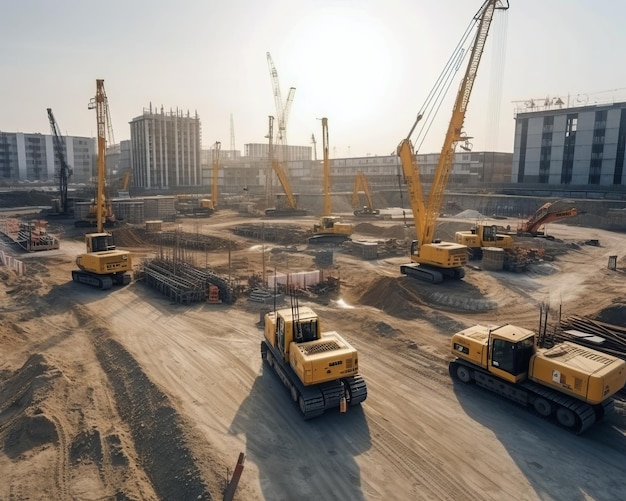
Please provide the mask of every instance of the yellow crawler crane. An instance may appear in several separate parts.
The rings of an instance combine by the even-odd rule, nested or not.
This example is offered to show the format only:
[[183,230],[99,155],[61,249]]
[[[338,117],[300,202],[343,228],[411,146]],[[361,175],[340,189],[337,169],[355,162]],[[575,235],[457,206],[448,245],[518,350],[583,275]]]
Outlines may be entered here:
[[323,215],[319,223],[314,224],[313,229],[313,234],[308,240],[309,244],[324,244],[339,245],[345,241],[350,240],[353,229],[352,224],[341,222],[340,216],[332,216],[330,185],[330,167],[329,152],[328,129],[328,119],[325,117],[321,119],[322,123],[323,141],[323,161],[324,175],[323,180],[324,202]]
[[103,231],[103,224],[106,212],[105,195],[104,197],[105,177],[106,123],[108,112],[108,104],[104,88],[104,80],[98,79],[97,84],[97,92],[89,107],[96,109],[98,138],[98,184],[96,210],[97,233],[86,233],[85,238],[87,252],[76,257],[76,264],[79,269],[72,272],[73,281],[90,285],[103,289],[110,289],[113,284],[120,285],[128,285],[131,280],[132,260],[129,252],[117,249],[114,244],[112,235]]
[[520,327],[507,324],[499,326],[476,325],[456,333],[451,337],[451,351],[456,357],[449,365],[450,374],[456,380],[466,383],[474,382],[478,385],[532,409],[545,418],[555,419],[558,424],[578,434],[586,430],[613,409],[613,395],[622,389],[626,383],[626,362],[616,357],[570,342],[562,342],[549,347],[539,347],[535,333]]
[[336,332],[322,332],[320,320],[316,313],[309,307],[297,307],[292,302],[292,307],[270,312],[265,315],[264,339],[261,343],[261,355],[264,362],[272,368],[289,391],[292,399],[299,407],[305,420],[322,415],[326,410],[333,409],[345,410],[349,406],[358,405],[367,398],[367,388],[363,379],[358,373],[358,353],[345,339]]
[[[429,282],[440,283],[445,278],[462,279],[465,275],[464,267],[467,261],[467,248],[463,245],[453,242],[444,242],[434,238],[437,218],[440,214],[445,188],[452,168],[455,146],[460,141],[470,139],[463,134],[463,126],[469,101],[495,10],[508,10],[508,1],[498,0],[486,0],[472,20],[477,28],[472,44],[467,67],[456,96],[452,114],[427,198],[425,197],[420,178],[420,170],[413,145],[410,139],[418,123],[423,117],[432,118],[438,108],[438,96],[445,93],[443,87],[456,67],[455,63],[460,53],[451,59],[414,123],[406,138],[401,141],[397,148],[397,153],[400,159],[414,220],[417,237],[411,244],[411,263],[401,266],[400,270],[403,274]],[[457,48],[462,48],[462,42]]]
[[[352,201],[353,212],[356,217],[376,217],[380,215],[380,209],[374,209],[372,196],[370,191],[369,184],[365,175],[362,171],[359,171],[356,176],[353,190]],[[359,194],[362,190],[368,204],[359,207]]]

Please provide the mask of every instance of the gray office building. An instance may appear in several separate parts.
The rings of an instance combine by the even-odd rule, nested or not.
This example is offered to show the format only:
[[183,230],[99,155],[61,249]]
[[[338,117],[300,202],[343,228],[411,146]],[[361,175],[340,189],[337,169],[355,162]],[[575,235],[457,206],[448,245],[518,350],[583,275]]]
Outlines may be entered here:
[[[56,182],[60,169],[60,164],[56,156],[51,135],[22,133],[0,132],[0,179],[9,183],[18,182]],[[62,137],[65,147],[64,156],[73,173],[69,180],[70,183],[86,183],[92,180],[95,171],[96,153],[96,143],[94,138],[67,136]]]
[[626,175],[624,167],[626,140],[626,102],[568,108],[545,108],[538,111],[522,112],[516,115],[512,182],[523,184],[622,186],[626,185]]

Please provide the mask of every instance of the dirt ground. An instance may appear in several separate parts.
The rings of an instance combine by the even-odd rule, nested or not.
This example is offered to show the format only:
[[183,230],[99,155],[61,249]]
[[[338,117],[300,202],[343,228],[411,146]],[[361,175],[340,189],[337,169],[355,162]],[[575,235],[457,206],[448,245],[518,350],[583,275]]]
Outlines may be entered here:
[[[429,286],[400,275],[399,266],[408,261],[408,254],[367,261],[336,249],[329,273],[341,280],[336,295],[300,300],[318,312],[327,330],[337,330],[359,350],[360,370],[368,385],[368,400],[344,414],[332,411],[314,420],[304,422],[278,379],[261,365],[259,345],[263,335],[259,321],[262,306],[243,297],[234,304],[174,304],[136,279],[129,286],[101,291],[70,282],[75,256],[84,251],[84,243],[69,230],[61,235],[61,249],[17,256],[25,262],[25,277],[0,266],[0,490],[1,500],[155,500],[220,499],[241,451],[247,456],[235,498],[239,500],[544,500],[617,500],[626,493],[626,404],[617,401],[617,412],[579,437],[477,387],[454,385],[448,374],[450,334],[476,323],[514,323],[531,329],[538,326],[540,304],[551,304],[550,322],[557,323],[556,313],[605,318],[626,307],[624,234],[553,224],[549,230],[556,240],[528,239],[519,244],[544,249],[548,257],[523,273],[483,271],[471,262],[463,281]],[[177,222],[177,227],[212,237],[217,245],[195,255],[197,262],[245,283],[248,276],[276,269],[281,272],[315,270],[314,253],[300,239],[287,246],[234,235],[231,229],[245,220],[226,210],[206,219]],[[355,238],[370,240],[412,238],[412,233],[398,220],[355,223]],[[131,250],[136,265],[160,249],[137,238],[138,232],[119,233],[118,245]],[[437,235],[446,240],[468,221],[442,220]],[[294,226],[294,240],[313,225],[315,219],[271,223]],[[618,255],[618,271],[607,269],[608,256]],[[601,246],[584,245],[588,239],[598,239]]]

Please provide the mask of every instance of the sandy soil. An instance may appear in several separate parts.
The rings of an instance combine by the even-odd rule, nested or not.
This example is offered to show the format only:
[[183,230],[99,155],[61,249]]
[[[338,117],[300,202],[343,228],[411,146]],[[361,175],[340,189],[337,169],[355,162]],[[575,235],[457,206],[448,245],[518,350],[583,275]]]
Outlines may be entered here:
[[[553,224],[550,229],[555,241],[533,239],[520,245],[543,247],[554,260],[541,262],[524,273],[488,272],[469,265],[465,281],[431,286],[401,276],[398,267],[408,259],[404,256],[365,261],[337,250],[330,273],[340,278],[340,293],[310,302],[329,330],[337,330],[359,350],[361,372],[368,384],[368,400],[345,414],[333,412],[305,423],[275,375],[264,370],[260,358],[260,306],[243,298],[234,304],[175,305],[137,280],[127,287],[103,292],[70,282],[74,258],[85,249],[82,242],[66,234],[59,250],[19,256],[27,264],[24,278],[0,267],[0,472],[0,500],[67,499],[89,500],[222,499],[223,489],[241,451],[247,458],[235,500],[444,500],[455,499],[498,500],[616,500],[625,493],[626,405],[619,401],[615,415],[578,437],[478,388],[453,385],[447,371],[449,336],[457,330],[478,322],[513,323],[535,329],[539,320],[539,304],[549,302],[554,313],[594,316],[626,303],[624,234]],[[180,228],[213,236],[216,245],[195,257],[220,273],[245,278],[266,268],[284,272],[315,269],[313,255],[300,240],[289,251],[280,252],[281,244],[266,244],[234,235],[229,228],[244,221],[230,212],[179,224]],[[412,233],[395,220],[356,224],[357,239],[409,239]],[[134,253],[136,263],[157,251],[128,232],[120,240]],[[447,239],[464,222],[443,221],[437,235]],[[306,232],[314,219],[278,223]],[[606,269],[609,255],[618,255],[618,271]],[[587,239],[599,239],[600,247],[584,245]]]

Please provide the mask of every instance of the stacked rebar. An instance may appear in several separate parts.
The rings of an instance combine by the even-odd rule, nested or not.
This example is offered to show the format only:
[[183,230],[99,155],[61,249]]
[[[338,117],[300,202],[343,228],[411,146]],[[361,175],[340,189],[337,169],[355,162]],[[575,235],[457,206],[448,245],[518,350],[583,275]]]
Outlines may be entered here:
[[234,290],[227,280],[220,277],[208,270],[201,269],[181,261],[162,259],[155,259],[143,263],[143,275],[146,284],[176,302],[186,304],[208,300],[209,285],[214,285],[218,287],[220,300],[225,303],[232,303],[236,299]]

